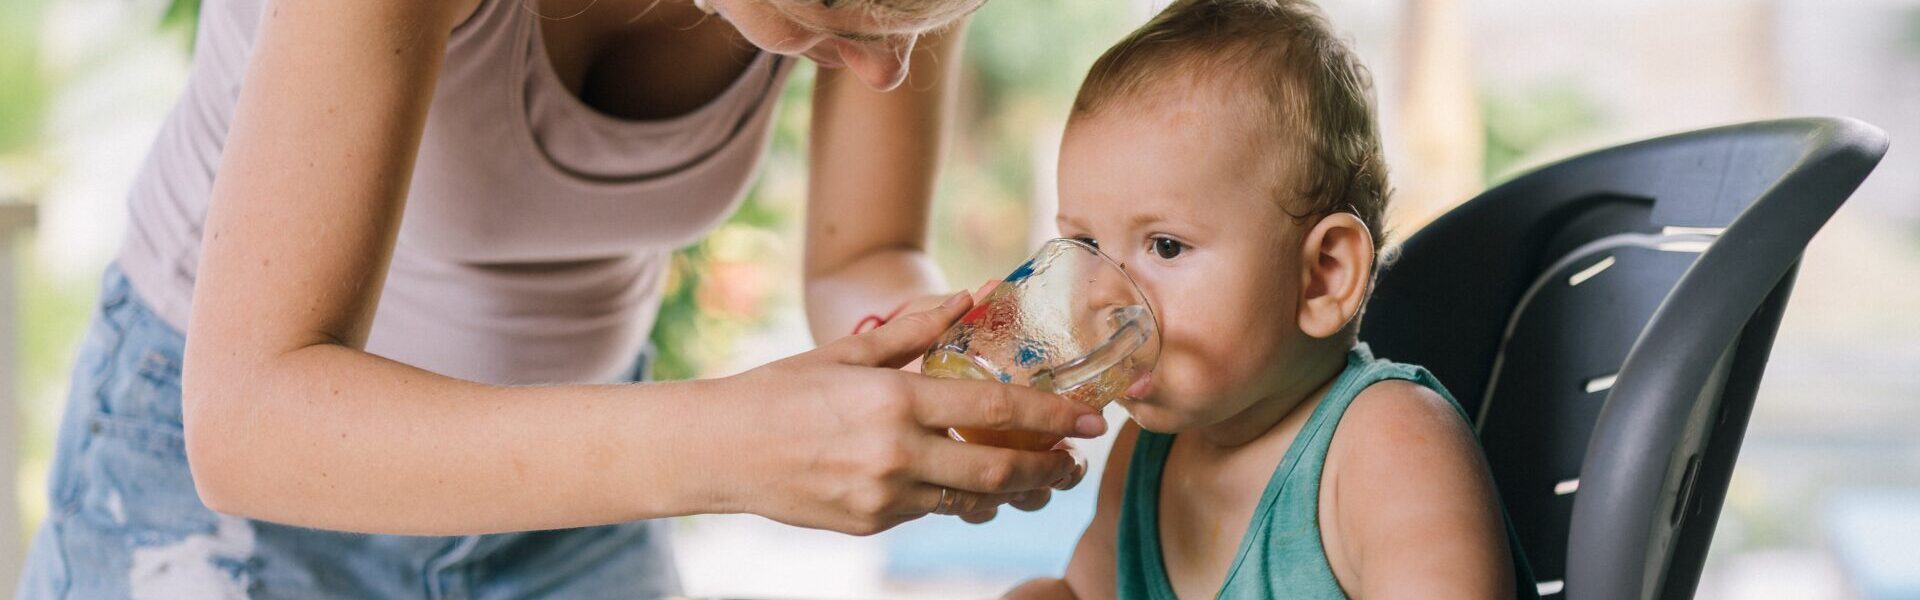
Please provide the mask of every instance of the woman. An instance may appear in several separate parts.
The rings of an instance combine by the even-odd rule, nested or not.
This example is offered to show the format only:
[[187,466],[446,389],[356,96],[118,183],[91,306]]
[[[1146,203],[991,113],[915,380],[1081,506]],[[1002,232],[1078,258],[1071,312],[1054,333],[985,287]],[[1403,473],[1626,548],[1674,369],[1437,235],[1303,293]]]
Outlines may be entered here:
[[[1066,452],[1023,452],[957,444],[937,433],[952,425],[1098,435],[1105,426],[1090,410],[1054,396],[1008,386],[932,379],[897,371],[972,303],[964,293],[941,302],[938,275],[922,248],[963,19],[981,0],[602,0],[554,1],[212,0],[204,6],[191,83],[158,138],[131,196],[131,226],[77,364],[50,485],[52,510],[31,551],[22,597],[626,597],[672,593],[678,587],[656,517],[749,512],[796,525],[867,534],[934,512],[986,519],[1001,502],[1032,509],[1085,472]],[[908,300],[926,311],[731,378],[625,386],[655,314],[670,250],[695,239],[731,211],[765,150],[773,102],[799,56],[823,65],[814,96],[805,272],[809,324],[823,343]]]

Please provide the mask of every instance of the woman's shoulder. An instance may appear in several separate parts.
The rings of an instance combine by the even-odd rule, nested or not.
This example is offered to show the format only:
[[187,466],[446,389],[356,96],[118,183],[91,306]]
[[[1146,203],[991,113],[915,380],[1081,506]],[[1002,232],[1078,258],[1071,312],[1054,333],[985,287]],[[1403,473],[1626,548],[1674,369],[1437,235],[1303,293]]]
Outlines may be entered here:
[[446,10],[450,13],[451,19],[445,24],[452,29],[456,29],[472,21],[480,14],[483,9],[496,6],[506,8],[518,5],[518,0],[448,0],[443,4],[447,5]]

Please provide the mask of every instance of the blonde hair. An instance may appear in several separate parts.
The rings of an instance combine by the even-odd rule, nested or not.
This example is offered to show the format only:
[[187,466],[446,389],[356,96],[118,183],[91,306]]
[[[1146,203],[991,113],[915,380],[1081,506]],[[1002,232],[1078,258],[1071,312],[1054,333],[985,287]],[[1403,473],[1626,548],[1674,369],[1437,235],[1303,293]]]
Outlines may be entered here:
[[1385,248],[1384,213],[1391,193],[1376,124],[1371,76],[1313,3],[1302,0],[1177,0],[1146,24],[1112,47],[1095,62],[1074,103],[1073,115],[1091,115],[1120,98],[1150,93],[1168,80],[1224,82],[1251,87],[1254,94],[1232,94],[1251,102],[1267,132],[1256,139],[1295,144],[1297,150],[1285,151],[1300,168],[1299,189],[1278,191],[1284,200],[1296,194],[1304,199],[1302,219],[1343,211],[1352,212],[1370,228],[1376,249]]
[[879,21],[917,21],[946,24],[974,11],[987,0],[782,0],[790,3],[819,4],[828,8],[849,8],[864,11]]

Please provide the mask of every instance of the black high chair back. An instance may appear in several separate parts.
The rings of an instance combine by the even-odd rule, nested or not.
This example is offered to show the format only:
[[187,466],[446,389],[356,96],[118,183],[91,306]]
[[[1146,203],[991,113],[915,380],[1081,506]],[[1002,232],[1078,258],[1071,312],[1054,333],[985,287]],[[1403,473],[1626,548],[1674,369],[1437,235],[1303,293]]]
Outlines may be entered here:
[[1692,597],[1771,345],[1805,245],[1877,164],[1889,144],[1883,131],[1854,119],[1804,118],[1751,123],[1696,131],[1601,150],[1548,166],[1491,189],[1433,222],[1404,242],[1399,259],[1383,270],[1360,333],[1380,357],[1427,366],[1467,406],[1543,596],[1604,599]]

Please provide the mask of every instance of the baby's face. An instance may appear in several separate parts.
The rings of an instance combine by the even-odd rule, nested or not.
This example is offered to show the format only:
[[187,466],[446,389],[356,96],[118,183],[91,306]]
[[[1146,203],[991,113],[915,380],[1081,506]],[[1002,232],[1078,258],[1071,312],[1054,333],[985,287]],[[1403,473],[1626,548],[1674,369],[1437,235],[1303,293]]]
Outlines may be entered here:
[[1197,92],[1172,92],[1158,98],[1121,100],[1092,115],[1075,116],[1062,143],[1058,224],[1063,236],[1091,242],[1126,268],[1148,297],[1162,327],[1163,348],[1148,397],[1121,401],[1144,428],[1165,433],[1220,423],[1289,385],[1283,367],[1307,339],[1296,319],[1302,281],[1299,258],[1304,228],[1283,211],[1275,196],[1278,159],[1258,153],[1244,112]]

